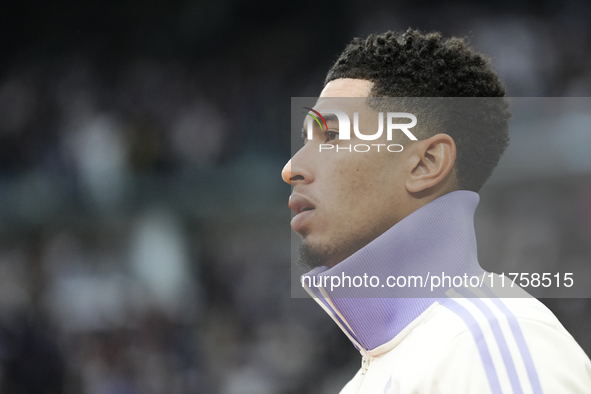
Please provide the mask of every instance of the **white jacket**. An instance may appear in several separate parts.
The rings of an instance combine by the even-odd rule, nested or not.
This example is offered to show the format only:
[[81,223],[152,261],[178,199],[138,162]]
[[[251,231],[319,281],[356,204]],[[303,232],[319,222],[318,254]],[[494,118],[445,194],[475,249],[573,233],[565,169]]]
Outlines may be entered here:
[[472,394],[521,393],[576,394],[591,393],[591,363],[585,353],[550,311],[536,299],[530,298],[496,299],[455,298],[435,303],[390,341],[370,351],[360,349],[363,356],[362,367],[340,393],[345,394],[364,393],[405,394]]
[[[469,288],[463,286],[432,289],[389,288],[383,285],[385,275],[409,275],[426,277],[438,272],[454,275],[476,271],[477,263],[476,243],[473,226],[473,214],[478,202],[478,194],[466,191],[457,191],[443,196],[414,212],[363,248],[332,268],[320,267],[303,276],[302,284],[362,353],[362,367],[340,393],[390,394],[591,394],[591,362],[585,353],[552,313],[539,301],[517,288],[508,297],[505,289],[499,290],[500,277],[487,274],[484,286]],[[364,277],[377,276],[380,286],[332,287],[330,278]],[[306,282],[306,276],[315,280]]]

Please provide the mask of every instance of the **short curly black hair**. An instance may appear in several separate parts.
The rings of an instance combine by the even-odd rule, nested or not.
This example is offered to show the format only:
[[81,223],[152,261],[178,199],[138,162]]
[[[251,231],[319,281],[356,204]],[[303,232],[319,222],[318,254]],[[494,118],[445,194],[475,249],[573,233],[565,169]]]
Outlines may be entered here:
[[[410,29],[401,34],[390,31],[382,34],[374,34],[364,39],[356,38],[348,45],[327,74],[325,85],[334,79],[347,78],[368,80],[374,83],[369,97],[444,97],[453,99],[437,101],[437,111],[429,110],[431,127],[419,132],[418,138],[426,138],[440,132],[450,135],[455,141],[457,148],[455,171],[459,189],[478,191],[492,173],[508,144],[508,123],[510,115],[505,97],[505,87],[492,69],[489,60],[469,47],[463,39],[455,37],[443,38],[439,32],[424,34],[417,30]],[[484,99],[468,99],[464,98],[488,98]]]

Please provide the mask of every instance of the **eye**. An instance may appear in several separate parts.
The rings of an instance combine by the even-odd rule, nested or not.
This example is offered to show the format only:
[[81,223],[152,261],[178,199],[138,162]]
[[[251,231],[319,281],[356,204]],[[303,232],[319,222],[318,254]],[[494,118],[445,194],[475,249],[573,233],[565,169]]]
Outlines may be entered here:
[[325,133],[326,141],[329,142],[333,141],[338,139],[339,135],[339,133],[338,132],[330,131],[326,131]]

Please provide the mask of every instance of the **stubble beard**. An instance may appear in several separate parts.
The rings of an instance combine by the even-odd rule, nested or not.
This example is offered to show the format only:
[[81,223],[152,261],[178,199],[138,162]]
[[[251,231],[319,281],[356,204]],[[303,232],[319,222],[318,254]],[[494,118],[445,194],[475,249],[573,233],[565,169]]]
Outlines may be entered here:
[[298,265],[308,270],[312,270],[313,269],[321,266],[325,266],[329,265],[330,260],[333,259],[333,254],[330,247],[326,245],[311,246],[305,241],[301,243],[298,249],[298,258],[296,262]]
[[311,244],[305,240],[301,244],[298,249],[298,260],[295,262],[306,269],[311,270],[318,267],[325,266],[332,267],[344,260],[368,244],[382,233],[376,228],[365,236],[348,237],[344,234],[339,234],[324,244]]

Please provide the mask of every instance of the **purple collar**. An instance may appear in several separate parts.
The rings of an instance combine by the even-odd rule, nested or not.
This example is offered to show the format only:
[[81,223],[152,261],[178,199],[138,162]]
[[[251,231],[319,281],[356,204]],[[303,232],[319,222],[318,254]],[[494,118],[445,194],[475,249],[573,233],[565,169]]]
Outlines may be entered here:
[[[415,211],[358,251],[332,268],[319,267],[304,275],[301,279],[308,285],[311,276],[312,285],[307,291],[314,297],[318,297],[326,309],[346,332],[351,337],[364,349],[371,350],[390,341],[434,302],[445,297],[445,293],[451,286],[430,287],[437,282],[433,277],[474,275],[482,272],[477,261],[477,252],[473,221],[474,213],[479,201],[479,195],[474,192],[462,190],[446,194]],[[378,277],[379,285],[376,279],[371,280],[372,276]],[[424,287],[420,285],[421,279]]]

